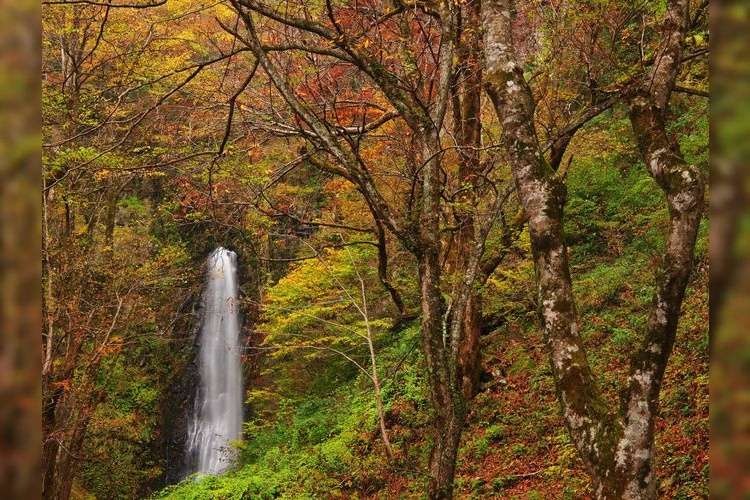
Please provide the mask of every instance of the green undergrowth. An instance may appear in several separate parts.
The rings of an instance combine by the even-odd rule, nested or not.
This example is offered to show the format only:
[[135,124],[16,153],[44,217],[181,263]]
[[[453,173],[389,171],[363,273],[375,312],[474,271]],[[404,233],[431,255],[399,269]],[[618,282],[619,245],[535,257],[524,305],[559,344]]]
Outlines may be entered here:
[[[159,493],[153,498],[220,499],[307,498],[422,498],[427,484],[424,472],[428,460],[430,409],[420,358],[418,331],[416,327],[393,333],[394,340],[381,346],[380,357],[387,376],[384,391],[388,424],[396,456],[392,462],[385,455],[377,429],[375,404],[369,383],[364,376],[355,376],[327,394],[281,403],[277,414],[286,416],[272,423],[248,422],[246,442],[238,443],[240,464],[222,477],[192,478]],[[507,326],[485,337],[485,368],[494,375],[475,399],[459,453],[456,487],[456,497],[469,499],[492,498],[586,498],[590,493],[588,478],[565,429],[550,376],[542,335],[533,321],[527,321],[511,332]],[[705,273],[697,272],[687,296],[679,335],[662,394],[662,416],[657,424],[658,474],[662,494],[672,498],[692,498],[706,491],[708,475],[706,445],[708,408],[705,312],[707,298]],[[627,374],[627,353],[634,345],[648,293],[632,301],[627,286],[621,284],[625,276],[635,279],[638,262],[624,261],[613,267],[611,280],[602,264],[578,276],[578,292],[589,357],[611,402],[617,403],[617,388]]]
[[[280,402],[278,414],[282,417],[273,422],[246,422],[246,440],[235,444],[239,453],[239,465],[220,477],[207,476],[190,478],[156,494],[153,498],[204,499],[279,498],[366,497],[385,488],[386,479],[397,473],[409,475],[409,470],[396,471],[396,466],[407,467],[411,459],[406,450],[415,433],[423,434],[429,407],[426,387],[420,373],[419,328],[411,327],[392,334],[393,340],[382,347],[381,358],[384,374],[383,391],[388,421],[394,428],[408,423],[409,431],[394,432],[393,441],[401,457],[397,462],[390,462],[385,455],[378,430],[375,401],[370,383],[363,375],[354,377],[330,390],[328,394]],[[417,447],[415,460],[419,462],[424,451]]]
[[[404,330],[380,332],[377,343],[387,421],[395,457],[388,460],[380,439],[371,382],[339,361],[308,359],[309,379],[298,369],[294,383],[283,392],[270,381],[275,371],[294,361],[294,356],[277,356],[249,396],[254,415],[246,425],[246,440],[238,444],[239,464],[221,477],[192,478],[158,493],[154,498],[260,498],[424,498],[429,451],[431,413],[417,322]],[[493,318],[494,329],[483,337],[483,363],[487,376],[479,394],[473,402],[460,448],[455,486],[457,498],[558,499],[590,498],[590,483],[561,418],[536,309],[535,282],[527,235],[522,235],[509,262],[499,268],[483,288],[485,315]],[[581,331],[587,354],[604,396],[616,409],[629,366],[629,357],[641,338],[653,294],[654,266],[662,256],[668,219],[662,194],[636,157],[625,119],[620,121],[617,129],[587,134],[603,143],[597,146],[572,143],[574,158],[567,177],[568,195],[565,227]],[[708,281],[707,260],[708,222],[703,221],[696,249],[695,267],[683,307],[677,341],[665,377],[656,432],[656,465],[660,494],[667,498],[701,498],[707,496],[708,474]],[[706,169],[705,137],[687,136],[683,145],[688,160]],[[295,317],[280,313],[281,326],[292,324]],[[337,317],[353,312],[342,308]]]

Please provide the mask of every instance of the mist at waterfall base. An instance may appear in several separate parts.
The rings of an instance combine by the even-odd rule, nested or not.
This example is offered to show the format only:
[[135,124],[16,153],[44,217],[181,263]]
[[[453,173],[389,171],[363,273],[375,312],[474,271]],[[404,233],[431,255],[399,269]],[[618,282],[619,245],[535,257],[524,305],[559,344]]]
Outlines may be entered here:
[[193,418],[190,422],[187,443],[187,455],[192,466],[190,473],[217,474],[225,470],[231,463],[234,457],[231,441],[240,439],[242,427],[242,375],[241,368],[239,310],[237,272],[237,255],[232,251],[219,247],[211,253],[206,262],[206,283],[203,298],[204,307],[200,341],[199,363],[200,385],[196,395]]

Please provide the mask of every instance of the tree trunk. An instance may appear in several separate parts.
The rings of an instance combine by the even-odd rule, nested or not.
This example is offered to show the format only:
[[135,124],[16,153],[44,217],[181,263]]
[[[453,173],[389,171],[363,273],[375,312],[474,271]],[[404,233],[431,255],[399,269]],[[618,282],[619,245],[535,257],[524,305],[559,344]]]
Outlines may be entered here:
[[[440,224],[441,194],[443,190],[441,179],[441,169],[443,158],[440,134],[451,93],[456,37],[456,10],[448,3],[441,3],[440,10],[441,24],[439,94],[434,112],[431,117],[432,125],[422,130],[423,153],[426,163],[423,170],[421,200],[419,246],[418,258],[421,290],[423,347],[429,375],[433,407],[435,411],[435,439],[430,458],[430,483],[428,489],[428,499],[452,498],[458,446],[467,414],[467,405],[462,386],[460,352],[465,340],[464,321],[451,321],[448,328],[448,318],[443,316],[440,255],[441,251]],[[458,271],[464,282],[465,267]],[[464,313],[466,305],[462,302],[460,314]]]
[[[463,13],[462,31],[458,38],[463,41],[457,45],[457,53],[460,61],[459,76],[454,83],[455,87],[454,108],[455,134],[460,144],[458,163],[458,179],[462,194],[457,201],[456,217],[459,228],[455,248],[456,270],[460,275],[468,270],[476,241],[475,223],[476,191],[481,168],[479,150],[481,146],[481,107],[482,73],[480,39],[481,17],[480,0],[473,0],[466,3]],[[467,303],[458,361],[458,375],[465,399],[471,399],[478,393],[481,373],[480,344],[482,309],[481,295],[473,293]]]
[[443,310],[440,280],[441,275],[439,218],[440,212],[440,172],[441,156],[434,153],[440,149],[438,131],[434,129],[426,132],[424,139],[424,156],[428,159],[424,169],[422,188],[422,207],[420,221],[420,245],[419,266],[422,318],[421,331],[435,417],[435,439],[430,459],[430,481],[428,495],[429,499],[451,498],[455,471],[455,460],[461,431],[463,398],[460,391],[455,391],[453,361],[450,354],[449,340],[443,328]]
[[[686,164],[678,150],[668,140],[662,112],[652,99],[642,89],[629,99],[630,119],[639,144],[640,151],[650,173],[665,193],[670,215],[670,225],[665,253],[656,271],[656,288],[642,343],[632,360],[628,384],[623,425],[623,435],[618,443],[613,476],[625,479],[614,491],[618,498],[656,498],[653,460],[654,454],[654,424],[658,413],[659,395],[664,374],[675,340],[681,307],[692,268],[695,243],[702,215],[704,186],[696,167]],[[616,498],[613,494],[601,498]]]
[[466,418],[466,412],[463,406],[459,408],[450,408],[454,411],[439,411],[436,421],[437,435],[431,451],[430,462],[430,472],[431,478],[428,491],[428,499],[450,499],[453,495],[453,487],[456,465],[457,454],[462,432],[463,423]]
[[[542,318],[558,395],[574,442],[578,448],[588,450],[593,456],[583,459],[590,472],[597,472],[607,457],[600,454],[603,449],[596,446],[597,433],[592,431],[593,420],[601,421],[606,419],[606,407],[601,400],[578,333],[578,322],[563,235],[563,208],[566,197],[565,185],[554,173],[542,155],[533,122],[534,108],[531,91],[523,76],[523,70],[516,61],[513,46],[511,13],[513,9],[510,0],[490,0],[483,3],[483,16],[485,31],[486,72],[490,97],[503,124],[503,137],[509,149],[508,156],[519,198],[527,218],[535,267]],[[610,432],[601,428],[602,433]]]
[[481,358],[481,346],[480,342],[482,315],[482,305],[481,296],[473,293],[467,304],[467,309],[463,326],[463,339],[460,346],[458,362],[458,377],[461,389],[465,398],[469,400],[474,398],[480,389],[480,379],[482,371]]
[[[59,353],[61,366],[56,366],[54,362],[51,369],[43,376],[42,399],[42,434],[43,440],[42,455],[43,461],[42,484],[42,496],[46,499],[67,499],[70,493],[75,465],[75,454],[79,452],[87,426],[87,420],[79,417],[82,411],[93,411],[92,398],[93,392],[81,387],[72,387],[81,354],[84,332],[69,327],[62,337],[67,337],[68,341],[64,353]],[[75,307],[69,304],[67,314],[75,318]],[[89,369],[95,372],[97,364],[93,362]],[[84,395],[83,400],[76,399],[76,395]]]
[[511,0],[491,0],[484,3],[483,14],[488,91],[503,125],[503,137],[509,149],[509,160],[520,200],[526,214],[538,283],[538,295],[556,389],[568,430],[592,480],[595,497],[601,499],[648,499],[657,496],[653,469],[654,427],[662,378],[674,342],[680,310],[691,267],[695,241],[702,210],[703,184],[696,169],[685,164],[676,145],[669,144],[663,117],[680,59],[687,17],[686,0],[671,0],[668,4],[664,33],[665,43],[658,67],[629,96],[630,116],[641,153],[651,175],[666,194],[671,222],[665,255],[656,272],[656,289],[642,345],[633,356],[624,404],[619,416],[601,397],[581,341],[563,234],[563,211],[566,195],[565,185],[543,157],[534,126],[534,101],[521,67],[515,59],[511,15],[513,8]]
[[656,492],[653,462],[654,452],[654,424],[658,411],[659,395],[665,369],[675,341],[682,302],[692,268],[695,244],[703,209],[704,185],[697,167],[686,164],[676,142],[672,142],[667,136],[665,118],[667,107],[682,55],[685,35],[689,21],[689,2],[685,0],[670,0],[667,4],[663,33],[664,45],[657,64],[646,78],[633,87],[628,95],[629,115],[640,153],[649,173],[665,194],[670,216],[670,224],[664,256],[656,270],[656,285],[645,333],[640,347],[632,359],[624,414],[623,435],[617,446],[615,475],[626,477],[622,490],[615,490],[622,498],[656,498]]
[[[42,450],[42,498],[46,499],[54,499],[54,479],[55,467],[59,445],[55,438],[50,438],[54,423],[54,409],[55,401],[43,398],[43,436],[44,440]],[[53,414],[50,417],[49,413]]]
[[434,499],[452,498],[455,462],[463,424],[466,416],[465,403],[462,391],[456,387],[455,369],[451,369],[452,362],[446,333],[443,329],[441,297],[439,282],[440,270],[438,252],[425,252],[420,263],[420,283],[422,294],[422,335],[423,345],[430,384],[432,405],[435,411],[434,432],[434,441],[430,459],[430,481],[427,498]]

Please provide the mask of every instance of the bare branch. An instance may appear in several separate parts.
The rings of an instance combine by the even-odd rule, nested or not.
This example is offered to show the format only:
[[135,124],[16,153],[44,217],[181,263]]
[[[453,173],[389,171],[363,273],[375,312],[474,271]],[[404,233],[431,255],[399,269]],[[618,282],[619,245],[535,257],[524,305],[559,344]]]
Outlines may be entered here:
[[229,110],[226,122],[225,132],[217,154],[217,156],[221,155],[224,151],[227,142],[231,134],[232,122],[234,114],[236,101],[238,97],[242,94],[252,80],[256,72],[258,65],[257,59],[256,59],[245,80],[230,98],[228,103],[229,105]]
[[685,87],[683,86],[675,85],[673,91],[680,93],[688,94],[703,97],[709,98],[709,92],[707,91]]
[[98,6],[110,8],[141,9],[146,9],[161,6],[166,4],[168,0],[153,0],[143,4],[137,3],[116,3],[111,1],[101,2],[93,0],[43,0],[41,5],[62,5],[66,6],[73,5],[85,5]]
[[[392,213],[391,209],[379,191],[371,175],[366,169],[360,168],[359,161],[351,152],[342,148],[336,138],[321,119],[309,110],[307,106],[299,100],[263,49],[257,34],[254,22],[251,15],[239,7],[237,0],[233,1],[248,29],[249,35],[247,42],[250,48],[279,92],[295,113],[311,130],[315,134],[326,150],[332,154],[339,164],[331,167],[333,171],[353,182],[364,196],[370,200],[377,211],[378,215],[393,233],[397,235],[407,246],[411,244],[411,235],[401,229],[400,224]],[[242,5],[248,2],[243,0]]]
[[574,120],[568,124],[553,137],[547,141],[541,149],[542,152],[546,152],[559,140],[568,136],[572,136],[582,127],[591,120],[605,111],[611,108],[622,99],[622,95],[618,94],[597,104],[591,106],[587,108]]

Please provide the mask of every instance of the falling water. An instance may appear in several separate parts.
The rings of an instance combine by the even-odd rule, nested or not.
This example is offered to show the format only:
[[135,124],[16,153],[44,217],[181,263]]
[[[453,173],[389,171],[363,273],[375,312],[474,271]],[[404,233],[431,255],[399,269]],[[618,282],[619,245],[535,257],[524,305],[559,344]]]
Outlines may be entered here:
[[238,294],[236,254],[220,246],[208,258],[206,265],[206,288],[204,292],[204,313],[200,345],[200,388],[196,396],[195,406],[187,443],[188,456],[192,457],[195,465],[194,472],[216,474],[227,468],[233,457],[230,441],[240,439],[242,423],[242,380],[239,339]]

